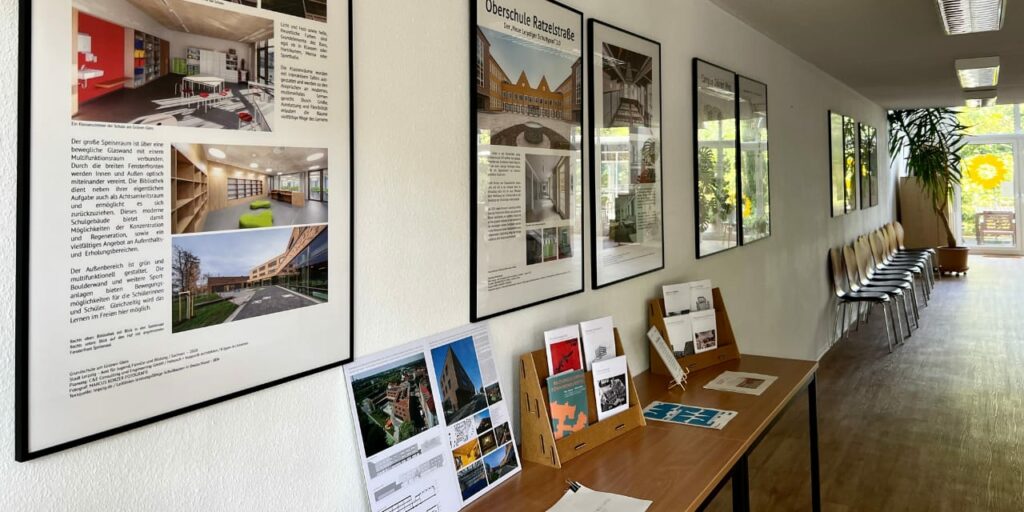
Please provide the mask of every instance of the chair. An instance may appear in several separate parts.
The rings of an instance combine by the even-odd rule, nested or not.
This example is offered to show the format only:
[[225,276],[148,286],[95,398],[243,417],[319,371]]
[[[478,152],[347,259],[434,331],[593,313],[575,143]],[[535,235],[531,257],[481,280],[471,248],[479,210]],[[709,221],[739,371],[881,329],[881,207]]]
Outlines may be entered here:
[[899,253],[914,254],[927,254],[933,269],[933,275],[937,275],[941,280],[941,272],[938,272],[938,265],[936,259],[936,251],[934,248],[914,249],[907,249],[904,244],[905,233],[901,223],[896,220],[890,224],[897,243],[897,248]]
[[859,304],[880,305],[883,310],[889,353],[893,351],[892,331],[890,327],[891,313],[889,296],[883,293],[867,292],[858,293],[847,290],[843,281],[843,266],[841,253],[839,249],[834,248],[829,251],[830,266],[829,266],[834,292],[837,298],[835,312],[835,324],[833,328],[834,335],[842,319],[842,329],[840,337],[848,332],[845,320],[846,316],[846,307],[850,304]]
[[937,267],[934,265],[933,256],[925,251],[924,252],[900,251],[897,240],[896,231],[892,224],[888,224],[880,228],[880,234],[884,242],[883,247],[885,247],[887,260],[896,263],[920,263],[922,266],[922,271],[927,271],[921,276],[926,279],[930,288],[934,286],[934,272]]
[[861,286],[867,286],[896,287],[903,291],[905,320],[907,320],[908,336],[909,338],[911,327],[907,315],[908,309],[912,309],[914,320],[914,328],[919,328],[920,316],[916,292],[914,285],[913,274],[906,272],[900,274],[894,273],[877,273],[870,248],[865,236],[860,236],[853,243],[853,248],[855,255],[857,268]]
[[976,241],[979,246],[984,244],[987,236],[1010,236],[1012,241],[1012,245],[1016,246],[1016,236],[1015,213],[1007,211],[984,211],[975,214],[976,236]]
[[239,130],[243,129],[243,126],[247,126],[251,128],[255,126],[254,123],[254,117],[248,112],[243,111],[238,113],[238,128]]
[[[892,284],[880,282],[870,283],[860,275],[855,251],[853,245],[847,245],[842,247],[845,271],[849,290],[855,293],[882,293],[889,296],[895,307],[891,312],[893,316],[893,322],[898,334],[898,343],[910,336],[911,326],[908,313],[909,305],[907,299],[908,294],[905,294],[901,283]],[[903,305],[903,316],[906,323],[907,331],[903,332],[903,324],[899,321],[900,309],[900,301]],[[857,321],[861,321],[860,314]]]
[[910,272],[915,280],[919,280],[921,285],[926,305],[930,295],[930,289],[928,285],[927,272],[925,271],[926,265],[918,262],[904,261],[892,261],[887,258],[887,250],[881,229],[873,232],[868,235],[868,239],[872,254],[873,254],[876,268],[879,275],[896,274],[902,275],[905,272]]

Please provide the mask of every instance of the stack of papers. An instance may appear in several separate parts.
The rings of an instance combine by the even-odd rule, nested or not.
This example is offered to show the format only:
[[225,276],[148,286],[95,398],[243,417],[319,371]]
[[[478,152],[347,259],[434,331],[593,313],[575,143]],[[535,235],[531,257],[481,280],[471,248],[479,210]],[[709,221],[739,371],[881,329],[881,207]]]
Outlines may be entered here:
[[743,372],[738,372],[726,371],[704,386],[707,389],[739,393],[759,396],[778,378],[773,376]]
[[646,419],[720,430],[726,426],[737,414],[736,412],[658,401],[654,401],[644,409],[644,415]]
[[610,493],[596,491],[575,483],[555,505],[548,509],[548,512],[644,512],[650,507],[652,501],[639,499]]

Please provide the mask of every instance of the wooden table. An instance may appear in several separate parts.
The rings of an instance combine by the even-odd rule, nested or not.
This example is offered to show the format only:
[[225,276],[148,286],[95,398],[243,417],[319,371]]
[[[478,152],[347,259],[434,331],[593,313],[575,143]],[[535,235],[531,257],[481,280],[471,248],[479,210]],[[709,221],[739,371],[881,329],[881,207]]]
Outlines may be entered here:
[[[754,356],[745,356],[689,375],[687,391],[667,390],[669,378],[645,372],[634,378],[640,402],[645,405],[657,400],[736,411],[738,415],[721,431],[648,420],[647,426],[625,434],[556,469],[529,462],[524,463],[522,472],[488,493],[465,509],[469,511],[543,511],[553,505],[565,492],[567,479],[575,480],[590,488],[653,501],[649,511],[702,510],[731,477],[733,483],[733,509],[741,511],[749,510],[748,456],[799,392],[806,388],[809,402],[810,468],[813,511],[820,511],[815,373],[817,362]],[[760,397],[702,389],[705,384],[726,370],[767,374],[779,377]]]

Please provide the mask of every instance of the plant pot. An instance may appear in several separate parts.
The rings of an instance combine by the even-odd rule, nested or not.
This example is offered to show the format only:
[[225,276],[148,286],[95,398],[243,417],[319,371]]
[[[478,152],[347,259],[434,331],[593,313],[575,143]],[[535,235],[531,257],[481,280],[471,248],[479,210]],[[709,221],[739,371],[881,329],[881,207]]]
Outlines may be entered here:
[[969,269],[968,262],[969,249],[966,247],[941,247],[936,249],[937,253],[937,258],[940,272],[959,273],[964,273]]

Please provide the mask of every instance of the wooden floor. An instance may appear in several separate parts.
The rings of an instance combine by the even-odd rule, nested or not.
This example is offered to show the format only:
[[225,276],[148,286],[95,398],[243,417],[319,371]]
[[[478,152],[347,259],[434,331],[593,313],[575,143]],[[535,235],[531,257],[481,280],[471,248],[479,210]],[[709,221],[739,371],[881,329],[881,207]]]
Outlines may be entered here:
[[[876,314],[846,341],[838,342],[822,360],[818,377],[818,395],[822,496],[824,511],[1024,511],[1024,276],[1024,259],[972,257],[967,277],[948,277],[938,282],[930,307],[922,309],[922,328],[893,353],[888,355],[880,316]],[[807,401],[798,399],[750,456],[751,509],[765,511],[810,510]],[[731,488],[727,485],[707,510],[731,511]]]

